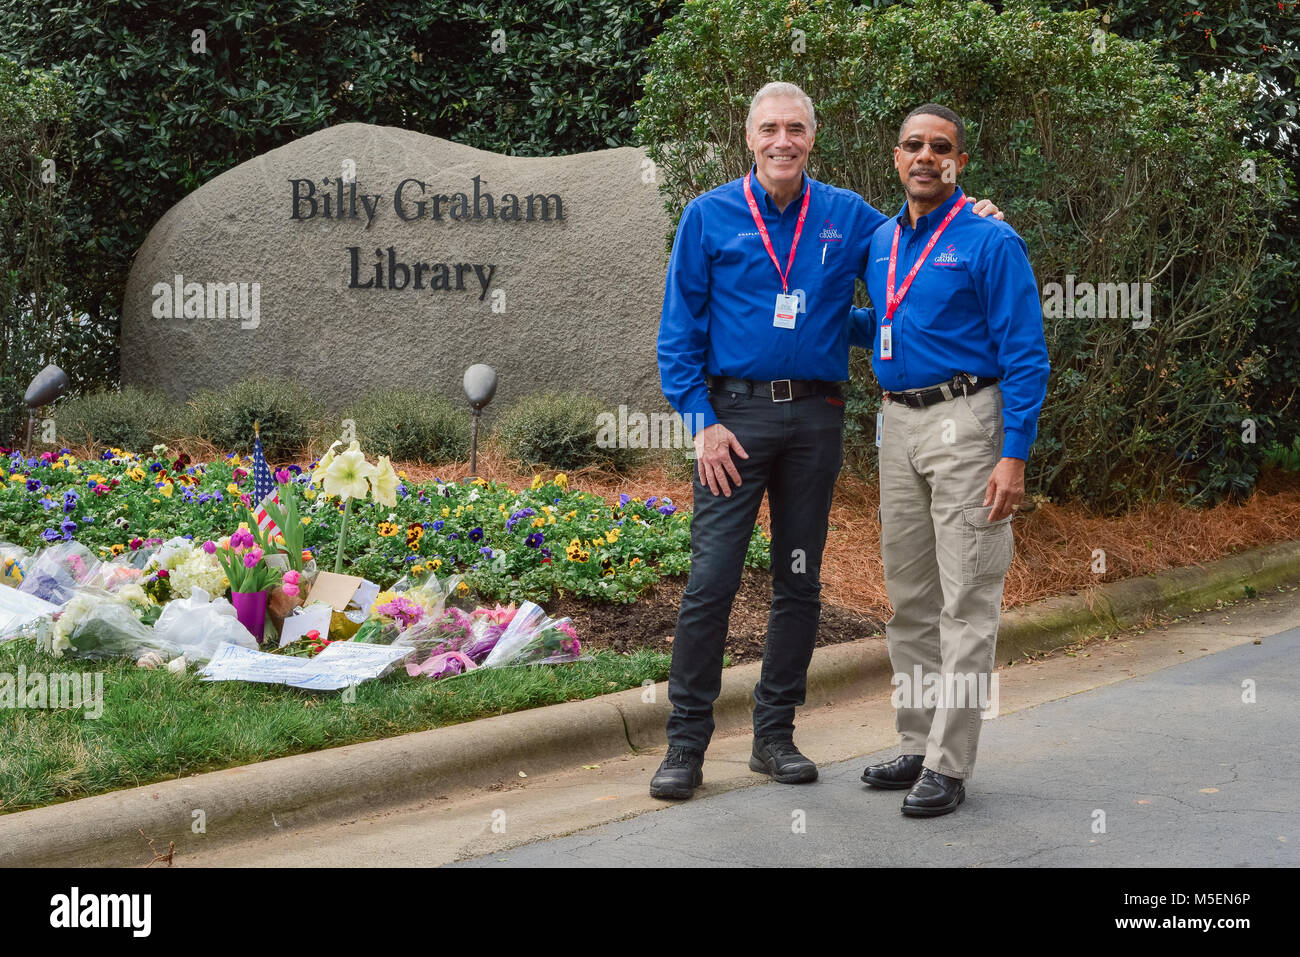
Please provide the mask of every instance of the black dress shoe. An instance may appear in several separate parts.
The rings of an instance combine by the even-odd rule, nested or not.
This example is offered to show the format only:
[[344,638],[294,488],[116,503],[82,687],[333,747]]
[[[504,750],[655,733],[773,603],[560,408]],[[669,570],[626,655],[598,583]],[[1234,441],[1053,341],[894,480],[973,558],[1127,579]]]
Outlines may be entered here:
[[650,783],[649,793],[653,798],[672,800],[684,800],[692,797],[695,788],[702,784],[702,767],[704,756],[701,751],[678,746],[670,746],[664,759]]
[[811,782],[817,779],[818,772],[815,764],[801,753],[791,740],[778,740],[756,739],[749,763],[750,769],[757,772],[768,774],[777,782],[790,784]]
[[915,784],[922,770],[924,755],[906,754],[898,757],[888,762],[867,767],[861,777],[862,781],[879,788],[892,789],[909,789]]
[[923,817],[938,816],[952,812],[964,800],[965,791],[962,779],[935,772],[927,768],[922,770],[920,777],[904,800],[901,810],[904,815]]

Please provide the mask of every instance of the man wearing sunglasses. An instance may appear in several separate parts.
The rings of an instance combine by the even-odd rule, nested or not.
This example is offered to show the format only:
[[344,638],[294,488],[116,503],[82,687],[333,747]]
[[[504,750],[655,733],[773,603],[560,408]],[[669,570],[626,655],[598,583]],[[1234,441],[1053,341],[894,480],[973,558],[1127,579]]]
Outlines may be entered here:
[[929,103],[912,111],[902,125],[893,157],[908,200],[901,213],[877,229],[871,241],[866,283],[874,307],[853,311],[853,343],[872,349],[874,371],[886,397],[878,425],[881,543],[887,591],[894,613],[887,626],[902,754],[896,760],[866,768],[862,780],[878,788],[908,790],[901,812],[922,818],[950,813],[965,799],[964,780],[973,773],[982,712],[995,692],[991,677],[1004,579],[1013,557],[1012,510],[1024,497],[1024,472],[1049,374],[1038,289],[1022,239],[1005,223],[960,214],[968,201],[956,181],[968,161],[961,117],[944,107]]
[[[856,279],[865,275],[870,238],[886,218],[855,193],[814,181],[804,173],[817,125],[809,96],[791,83],[769,83],[752,98],[745,136],[755,162],[747,175],[695,198],[682,213],[669,265],[657,352],[664,394],[692,430],[696,455],[691,571],[677,619],[669,684],[668,753],[649,786],[652,797],[688,799],[702,781],[703,757],[714,728],[712,708],[720,687],[729,615],[764,492],[770,503],[773,594],[760,682],[754,688],[754,745],[749,767],[785,784],[816,780],[817,767],[793,745],[794,710],[804,702],[806,676],[818,625],[821,562],[834,483],[840,469],[844,407],[839,385],[848,378],[849,314]],[[997,212],[985,201],[982,214]]]

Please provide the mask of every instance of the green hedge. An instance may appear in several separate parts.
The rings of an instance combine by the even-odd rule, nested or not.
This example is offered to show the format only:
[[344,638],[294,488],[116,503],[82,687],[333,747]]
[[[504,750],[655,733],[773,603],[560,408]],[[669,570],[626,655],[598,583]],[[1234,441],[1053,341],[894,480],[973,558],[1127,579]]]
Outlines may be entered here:
[[269,458],[293,458],[305,451],[317,430],[324,411],[321,402],[302,386],[288,380],[272,378],[249,378],[221,389],[201,391],[191,399],[181,425],[183,435],[199,438],[225,451],[248,453],[253,449],[255,422],[260,426],[264,454]]
[[[440,394],[411,390],[393,389],[364,398],[348,407],[343,414],[346,432],[348,423],[367,455],[387,455],[395,461],[420,461],[428,463],[463,461],[469,457],[470,422],[467,407],[455,405]],[[336,432],[324,436],[326,445],[339,436]]]
[[605,402],[586,394],[569,392],[536,394],[524,398],[503,412],[496,423],[493,434],[502,449],[511,460],[528,467],[543,466],[566,470],[592,466],[621,470],[631,468],[641,457],[638,450],[605,444],[601,435],[602,417],[615,414]]
[[[54,420],[54,447],[93,445],[102,448],[114,447],[137,452],[147,452],[156,444],[169,442],[178,434],[185,410],[161,393],[129,386],[117,391],[104,390],[85,395],[63,399],[54,405],[49,416]],[[40,442],[41,432],[39,427],[33,439],[33,448],[52,444]]]

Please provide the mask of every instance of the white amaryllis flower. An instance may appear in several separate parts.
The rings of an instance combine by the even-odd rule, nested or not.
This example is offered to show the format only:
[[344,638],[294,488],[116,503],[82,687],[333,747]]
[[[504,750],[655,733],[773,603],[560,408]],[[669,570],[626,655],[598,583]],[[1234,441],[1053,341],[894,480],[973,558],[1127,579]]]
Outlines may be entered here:
[[335,456],[323,475],[323,488],[326,494],[344,499],[364,499],[369,493],[370,488],[369,481],[376,471],[375,466],[368,462],[360,451],[358,443],[353,442],[347,451]]
[[316,467],[311,474],[310,481],[312,485],[319,486],[322,484],[325,474],[335,457],[335,450],[343,443],[339,440],[333,443],[327,451],[320,459]]
[[379,503],[387,507],[396,507],[396,491],[399,481],[388,456],[379,456],[378,464],[370,480],[374,499]]

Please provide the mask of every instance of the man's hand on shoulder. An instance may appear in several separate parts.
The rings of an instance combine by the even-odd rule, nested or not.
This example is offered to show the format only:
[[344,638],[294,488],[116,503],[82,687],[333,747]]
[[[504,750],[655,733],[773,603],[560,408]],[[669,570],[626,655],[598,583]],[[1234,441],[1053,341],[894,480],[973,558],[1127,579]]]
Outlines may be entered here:
[[727,497],[731,496],[731,485],[739,486],[742,482],[731,456],[732,449],[742,458],[749,457],[733,433],[718,422],[699,431],[694,437],[694,443],[700,480],[716,495],[720,493]]
[[996,522],[1010,515],[1014,506],[1024,500],[1024,484],[1025,460],[1003,456],[997,464],[988,482],[984,506],[993,506],[988,516],[988,522]]
[[1004,215],[992,201],[986,199],[977,201],[972,198],[972,211],[977,215],[982,217],[991,216],[999,220],[1005,220]]

